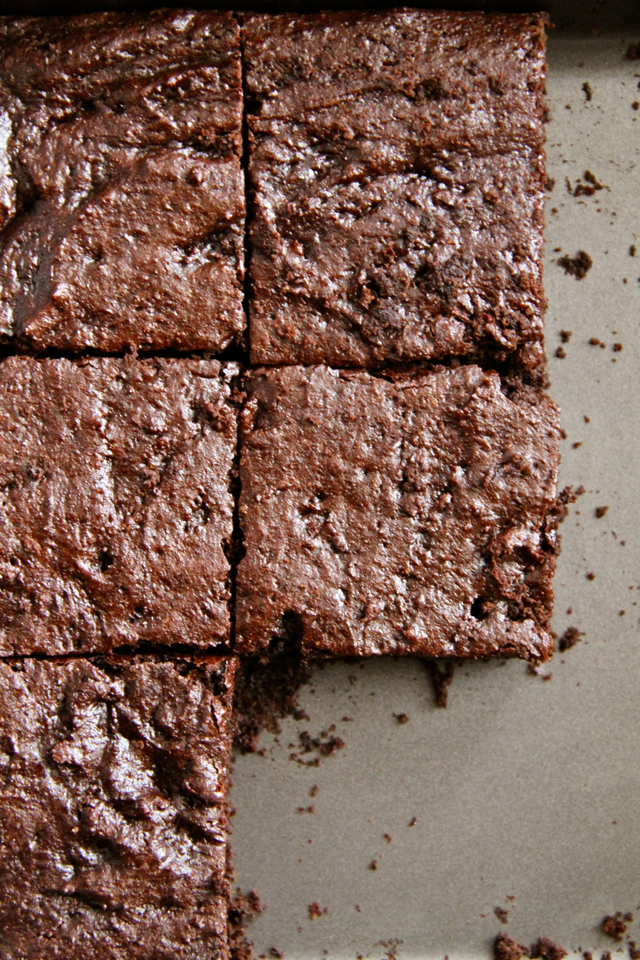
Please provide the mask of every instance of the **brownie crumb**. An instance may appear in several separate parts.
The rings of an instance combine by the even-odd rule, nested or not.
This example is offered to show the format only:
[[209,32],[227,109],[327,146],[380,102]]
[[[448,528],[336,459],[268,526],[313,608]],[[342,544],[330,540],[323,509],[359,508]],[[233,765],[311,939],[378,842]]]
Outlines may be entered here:
[[391,843],[392,841],[392,837],[390,834],[386,833],[383,836],[387,843]]
[[588,572],[586,575],[586,579],[590,581],[596,580],[595,579],[596,575],[592,572]]
[[615,343],[614,343],[612,348],[614,352],[621,352],[623,348],[622,344],[617,342]]
[[556,944],[548,938],[542,936],[536,943],[532,945],[530,952],[531,958],[542,958],[542,960],[563,960],[567,955],[567,951],[562,947]]
[[572,335],[572,331],[564,330],[560,330],[560,337],[563,343],[568,343],[570,340]]
[[601,954],[601,960],[611,960],[611,955],[610,951],[606,951]]
[[640,960],[640,948],[637,947],[635,941],[629,941],[628,947],[629,949],[629,956],[630,960]]
[[597,180],[596,176],[589,170],[585,170],[583,183],[580,177],[572,191],[569,179],[567,183],[569,191],[574,197],[585,196],[592,196],[596,192],[608,188]]
[[587,80],[582,85],[582,89],[585,95],[587,103],[588,102],[592,101],[593,97],[593,92],[591,86]]
[[565,359],[567,355],[566,352],[562,346],[559,346],[555,352],[555,356],[560,359]]
[[409,827],[413,827],[417,823],[417,819],[414,815],[408,825]]
[[[246,927],[257,914],[261,913],[265,910],[265,906],[257,892],[253,890],[246,894],[237,891],[229,906],[228,921],[230,952],[230,960],[253,960],[253,944],[246,938]],[[276,955],[282,957],[281,952]]]
[[508,910],[497,905],[494,909],[494,913],[499,920],[503,924],[508,924]]
[[636,43],[634,44],[630,44],[627,50],[625,55],[627,60],[636,60],[640,59],[640,43]]
[[550,177],[548,177],[545,183],[545,189],[549,192],[550,192],[554,189],[555,185],[555,179]]
[[456,664],[452,661],[445,661],[441,667],[440,663],[433,660],[426,660],[425,664],[430,674],[433,684],[436,699],[436,703],[439,708],[446,709],[448,700],[448,689],[453,680]]
[[609,508],[610,507],[606,506],[600,506],[595,509],[595,515],[597,518],[601,518],[605,516]]
[[558,645],[560,652],[564,652],[572,648],[581,640],[584,635],[584,633],[580,631],[574,626],[570,626],[565,631],[559,640]]
[[403,712],[399,714],[394,714],[395,719],[399,724],[403,725],[409,722],[409,716]]
[[576,497],[584,495],[586,491],[585,487],[581,484],[575,491],[575,495]]
[[522,960],[523,957],[529,957],[529,950],[524,946],[520,944],[507,934],[503,932],[496,937],[493,950],[494,960]]
[[309,794],[311,798],[315,798],[317,795],[318,791],[318,787],[317,785],[313,785],[310,790]]
[[369,865],[369,869],[375,872],[378,868],[378,863],[377,859],[373,859]]
[[629,254],[632,258],[636,256],[636,249],[637,249],[635,244],[632,244],[629,249]]
[[563,268],[566,274],[574,276],[578,280],[582,280],[591,268],[593,264],[592,258],[584,251],[580,249],[576,257],[571,258],[567,256],[560,257],[557,262],[559,266]]
[[312,921],[319,918],[324,914],[328,913],[328,908],[321,908],[318,902],[315,901],[308,906],[309,916]]
[[617,941],[621,941],[627,930],[627,924],[633,921],[633,917],[631,913],[627,913],[623,914],[619,911],[612,915],[607,916],[602,920],[601,928],[603,932]]
[[283,960],[284,956],[284,952],[273,946],[269,950],[269,956],[276,958],[276,960]]
[[583,951],[583,960],[593,960],[593,954],[589,951]]
[[[325,730],[317,737],[313,738],[307,731],[303,731],[299,734],[300,750],[300,754],[296,753],[290,754],[290,759],[296,761],[303,766],[319,766],[321,758],[327,757],[333,755],[336,751],[345,748],[345,743],[341,738],[332,734]],[[306,755],[315,751],[318,755],[314,758],[310,760],[302,760],[299,754]]]
[[631,107],[634,111],[636,111],[640,109],[640,103],[639,101],[636,101],[632,102]]

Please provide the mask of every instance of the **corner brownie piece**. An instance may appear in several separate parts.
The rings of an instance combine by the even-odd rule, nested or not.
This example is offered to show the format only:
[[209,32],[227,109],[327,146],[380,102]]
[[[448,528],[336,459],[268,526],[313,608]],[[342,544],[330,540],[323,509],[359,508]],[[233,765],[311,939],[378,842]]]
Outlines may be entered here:
[[41,960],[71,960],[100,957],[112,960],[224,960],[228,957],[227,918],[229,895],[226,852],[228,827],[227,795],[230,754],[230,718],[235,662],[212,657],[184,658],[173,662],[139,657],[106,659],[98,664],[83,659],[0,663],[0,896],[1,958],[37,957]]
[[237,573],[236,634],[240,653],[265,650],[285,639],[299,643],[304,652],[330,655],[413,654],[428,657],[474,657],[501,655],[545,659],[554,648],[549,623],[553,600],[551,583],[557,550],[557,473],[559,449],[558,411],[549,398],[523,385],[506,395],[497,374],[471,365],[408,376],[376,375],[317,367],[255,370],[247,380],[248,400],[241,416],[240,519],[245,551]]
[[145,360],[107,358],[84,360],[8,358],[0,364],[0,655],[104,651],[123,646],[187,643],[200,647],[229,642],[229,555],[233,531],[233,498],[230,491],[237,438],[237,417],[232,394],[238,365],[206,360]]
[[166,11],[126,14],[107,13],[74,17],[0,19],[0,340],[15,340],[32,349],[120,351],[123,347],[221,350],[240,338],[245,325],[242,303],[244,216],[244,187],[241,166],[242,83],[238,24],[229,13]]
[[544,160],[545,17],[403,10],[376,13],[331,13],[309,16],[250,16],[243,27],[252,192],[250,333],[252,361],[258,363],[327,363],[349,366],[375,365],[390,360],[436,359],[454,355],[510,365],[533,381],[544,381],[542,259]]

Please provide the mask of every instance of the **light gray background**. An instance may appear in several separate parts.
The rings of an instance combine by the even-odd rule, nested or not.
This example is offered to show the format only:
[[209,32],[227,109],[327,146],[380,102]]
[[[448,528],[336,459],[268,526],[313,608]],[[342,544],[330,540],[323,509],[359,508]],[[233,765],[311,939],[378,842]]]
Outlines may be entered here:
[[[640,111],[631,108],[640,98],[640,62],[623,58],[629,42],[640,41],[640,30],[594,35],[557,31],[549,42],[548,170],[556,182],[547,204],[546,287],[549,299],[547,338],[553,396],[561,406],[564,430],[561,484],[586,487],[563,527],[563,551],[556,580],[556,631],[573,624],[586,633],[583,642],[542,669],[552,680],[532,676],[521,662],[467,665],[456,674],[446,711],[436,709],[424,664],[380,659],[359,665],[338,664],[319,670],[300,698],[310,721],[285,721],[280,737],[263,736],[264,756],[239,757],[235,769],[233,843],[240,887],[258,889],[268,908],[249,928],[259,954],[278,946],[288,959],[382,957],[397,939],[399,958],[488,957],[492,939],[502,928],[525,943],[545,934],[570,949],[617,949],[597,928],[606,912],[633,910],[639,919],[629,930],[640,943],[640,563],[639,488],[640,436]],[[314,769],[288,759],[302,729],[314,736],[334,722],[346,746]],[[586,279],[577,282],[556,264],[558,246],[571,257],[582,248],[594,259]],[[573,197],[568,190],[589,169],[606,188],[591,197]],[[560,329],[573,331],[564,359],[555,358]],[[509,924],[503,927],[492,912],[496,905],[509,909]],[[307,906],[316,900],[327,913],[312,921]],[[604,23],[614,23],[615,5],[604,8]],[[588,80],[594,96],[589,103],[581,85]],[[594,509],[607,504],[607,516],[596,520]],[[393,713],[407,713],[410,721],[400,726]],[[591,336],[604,341],[606,348],[589,345]],[[315,814],[296,812],[315,802]]]

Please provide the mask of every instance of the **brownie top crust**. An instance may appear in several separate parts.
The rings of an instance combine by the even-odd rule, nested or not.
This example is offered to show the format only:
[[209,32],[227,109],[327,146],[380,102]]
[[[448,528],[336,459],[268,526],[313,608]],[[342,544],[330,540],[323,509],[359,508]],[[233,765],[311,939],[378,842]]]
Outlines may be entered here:
[[226,802],[230,748],[230,718],[235,662],[212,657],[182,658],[172,662],[136,657],[103,659],[98,664],[83,660],[0,662],[0,924],[0,958],[35,957],[45,960],[79,960],[102,957],[112,960],[224,960],[227,956],[228,885],[226,848],[228,817]]
[[239,160],[242,147],[242,85],[238,23],[229,13],[164,11],[147,14],[97,14],[77,17],[0,19],[0,309],[0,339],[14,339],[32,349],[120,351],[123,347],[221,350],[240,337],[245,324],[242,306],[244,211],[244,182]]
[[239,652],[262,650],[284,638],[301,645],[304,651],[338,656],[405,653],[433,657],[477,657],[497,654],[546,659],[554,645],[549,626],[557,539],[558,412],[551,400],[524,386],[506,396],[498,376],[473,365],[408,376],[382,376],[317,367],[255,370],[248,376],[248,400],[241,416],[240,517],[245,553],[238,567],[236,629]]
[[308,16],[249,16],[243,25],[252,202],[250,273],[251,358],[254,363],[328,363],[335,366],[380,366],[389,361],[464,357],[484,365],[506,364],[531,383],[544,384],[542,249],[545,171],[544,148],[545,17],[401,10],[375,13],[331,13]]
[[88,652],[142,644],[190,644],[200,648],[229,642],[229,559],[233,522],[232,478],[237,431],[232,382],[238,365],[205,360],[145,360],[104,358],[80,361],[10,358],[0,363],[0,654]]

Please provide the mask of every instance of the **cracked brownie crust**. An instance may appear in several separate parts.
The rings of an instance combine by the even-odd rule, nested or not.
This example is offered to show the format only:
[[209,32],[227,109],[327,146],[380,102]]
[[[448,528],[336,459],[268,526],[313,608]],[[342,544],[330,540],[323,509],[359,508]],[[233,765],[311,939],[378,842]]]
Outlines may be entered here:
[[553,599],[551,585],[557,547],[558,412],[551,400],[524,386],[506,396],[497,375],[470,365],[409,376],[384,377],[318,367],[252,371],[247,378],[249,397],[241,418],[240,519],[245,551],[237,576],[237,640],[240,653],[266,649],[285,638],[297,640],[305,651],[339,656],[406,653],[432,657],[477,657],[497,654],[546,659],[554,645],[549,625]]
[[544,163],[544,17],[404,11],[369,14],[334,13],[311,16],[249,16],[243,28],[250,142],[250,182],[255,210],[250,228],[252,293],[250,311],[252,361],[258,363],[327,363],[350,366],[454,355],[511,365],[534,382],[544,381],[542,254]]
[[32,349],[117,351],[128,345],[146,349],[174,348],[220,350],[239,339],[245,324],[242,305],[244,210],[244,183],[240,166],[242,102],[238,25],[232,15],[207,12],[156,11],[150,14],[100,14],[68,18],[0,18],[0,340],[14,340]]
[[0,363],[0,655],[102,651],[121,646],[186,643],[199,647],[229,642],[229,559],[233,525],[233,498],[230,491],[237,437],[236,412],[231,399],[237,365],[204,360],[137,360],[104,358],[81,361],[10,358]]
[[81,659],[54,662],[27,660],[0,664],[0,915],[2,960],[28,956],[49,960],[82,960],[99,956],[113,960],[225,960],[227,956],[227,912],[229,896],[226,861],[228,768],[230,756],[230,718],[235,662],[212,657],[193,657],[165,663],[152,658],[110,658],[97,664]]

